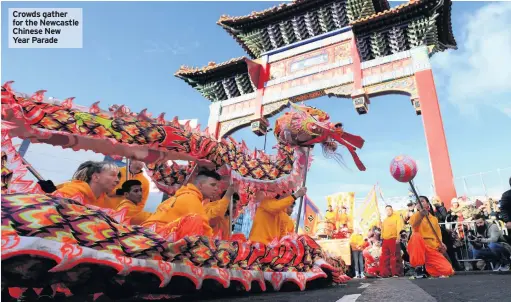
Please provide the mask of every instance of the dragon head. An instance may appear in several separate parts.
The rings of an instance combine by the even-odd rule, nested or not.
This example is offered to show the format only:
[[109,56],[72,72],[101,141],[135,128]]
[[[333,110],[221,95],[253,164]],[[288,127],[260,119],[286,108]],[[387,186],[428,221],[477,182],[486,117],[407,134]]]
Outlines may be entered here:
[[297,110],[307,113],[309,115],[313,116],[317,121],[324,122],[330,119],[330,116],[324,111],[312,106],[299,105],[293,104],[291,102],[292,107]]

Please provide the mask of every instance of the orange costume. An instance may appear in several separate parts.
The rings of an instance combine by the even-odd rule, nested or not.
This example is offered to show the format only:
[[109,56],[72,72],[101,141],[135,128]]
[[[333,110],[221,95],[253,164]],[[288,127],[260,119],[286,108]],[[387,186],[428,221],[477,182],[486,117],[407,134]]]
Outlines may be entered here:
[[350,222],[350,216],[348,214],[342,213],[339,215],[338,222],[338,228],[342,228],[343,225],[346,225],[347,227],[351,227],[349,226]]
[[221,239],[225,240],[229,239],[230,233],[230,228],[229,217],[225,215],[230,202],[229,198],[224,198],[213,202],[209,202],[204,205],[205,212],[209,219],[209,223],[213,230],[213,234],[218,235]]
[[[416,222],[420,219],[420,212],[416,212],[410,219],[410,223],[413,229],[411,238],[408,244],[408,252],[410,256],[410,264],[412,267],[416,267],[424,265],[428,274],[434,277],[447,276],[452,276],[454,271],[450,263],[438,249],[440,248],[442,237],[441,231],[436,217],[428,213],[428,217],[433,227],[434,233],[425,216],[417,227],[413,227]],[[436,239],[435,232],[438,236],[440,242]]]
[[325,220],[329,221],[333,223],[335,223],[336,216],[334,212],[332,211],[327,211],[325,214]]
[[383,239],[382,246],[382,253],[380,259],[380,277],[387,277],[391,274],[394,276],[399,276],[403,275],[403,268],[401,256],[401,250],[397,241],[400,232],[404,227],[404,222],[400,215],[395,213],[385,219],[382,224],[381,237]]
[[295,225],[292,219],[287,213],[283,212],[282,211],[279,215],[280,227],[280,237],[287,236],[285,235],[293,234],[295,229]]
[[[135,174],[130,174],[130,180],[137,180],[141,182],[142,186],[142,199],[140,203],[136,207],[141,211],[143,210],[147,202],[150,190],[150,182],[142,172]],[[116,191],[122,187],[122,185],[126,180],[126,173],[127,167],[118,168],[121,175],[120,181],[118,185],[114,189],[106,198],[109,199],[108,203],[112,205],[114,209],[118,207],[124,199],[124,196],[116,196]]]
[[281,234],[282,220],[280,213],[285,211],[288,207],[292,205],[295,200],[292,196],[289,196],[278,200],[266,199],[260,202],[255,215],[252,229],[249,238],[250,241],[266,244],[270,243],[274,238],[280,238]]
[[68,182],[64,183],[58,186],[56,191],[52,193],[53,196],[67,198],[75,200],[80,202],[85,205],[91,205],[103,208],[108,208],[112,209],[114,208],[107,198],[106,199],[106,194],[103,194],[98,197],[95,196],[90,187],[89,184],[83,181],[75,180]]
[[176,239],[180,239],[186,236],[193,235],[213,236],[213,232],[209,224],[209,218],[202,204],[203,196],[197,187],[191,184],[182,187],[176,191],[175,195],[166,200],[159,205],[155,213],[150,216],[141,226],[150,227],[155,226],[156,233],[165,237],[172,233],[176,234]]
[[119,205],[116,209],[116,211],[120,211],[125,209],[127,210],[126,214],[125,219],[130,219],[130,223],[133,225],[139,225],[149,218],[151,215],[151,213],[146,212],[141,209],[140,209],[139,205],[138,205],[127,199],[124,199]]

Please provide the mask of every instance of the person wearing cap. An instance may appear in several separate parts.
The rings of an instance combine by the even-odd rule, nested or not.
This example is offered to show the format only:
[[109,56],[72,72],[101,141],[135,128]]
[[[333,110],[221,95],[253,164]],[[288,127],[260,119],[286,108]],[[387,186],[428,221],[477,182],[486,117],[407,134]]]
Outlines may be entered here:
[[460,222],[463,218],[462,212],[464,209],[464,207],[462,207],[460,202],[461,198],[453,198],[451,201],[451,206],[450,211],[452,216],[456,216]]
[[148,218],[151,214],[142,210],[139,205],[142,201],[143,196],[143,192],[142,183],[138,180],[133,179],[124,182],[121,186],[121,188],[117,189],[116,194],[118,196],[123,196],[124,198],[121,202],[116,209],[116,211],[120,211],[125,210],[126,214],[125,218],[130,220],[131,224],[140,224]]

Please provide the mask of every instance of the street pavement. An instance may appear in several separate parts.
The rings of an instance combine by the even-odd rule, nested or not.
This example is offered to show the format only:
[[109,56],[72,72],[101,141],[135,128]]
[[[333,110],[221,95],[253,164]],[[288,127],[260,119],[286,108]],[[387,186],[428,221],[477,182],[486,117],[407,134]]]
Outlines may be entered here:
[[459,275],[444,279],[423,279],[411,280],[407,277],[401,278],[353,280],[344,285],[334,286],[320,289],[303,291],[263,293],[256,294],[252,293],[220,296],[213,295],[205,296],[185,296],[171,300],[172,302],[189,301],[201,301],[242,302],[246,301],[297,302],[381,302],[386,301],[399,302],[462,301],[511,301],[511,274],[477,274],[473,275]]

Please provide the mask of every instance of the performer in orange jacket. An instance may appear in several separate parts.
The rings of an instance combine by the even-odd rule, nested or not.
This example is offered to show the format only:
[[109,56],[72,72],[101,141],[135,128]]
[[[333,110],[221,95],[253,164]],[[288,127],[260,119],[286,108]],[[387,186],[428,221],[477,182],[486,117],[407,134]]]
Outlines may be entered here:
[[80,165],[74,174],[71,182],[69,182],[59,185],[56,191],[52,193],[53,196],[60,197],[69,198],[82,203],[85,205],[91,205],[103,208],[115,208],[109,201],[107,198],[107,193],[111,192],[119,183],[118,173],[119,173],[118,167],[114,164],[109,162],[102,162],[86,161]]
[[236,203],[239,199],[239,195],[233,191],[236,189],[231,185],[223,194],[222,199],[215,201],[206,203],[204,206],[207,215],[209,219],[209,223],[213,230],[213,234],[223,240],[227,240],[230,238],[231,230],[231,226],[229,210],[229,206],[231,199],[233,202],[233,208],[235,207]]
[[[418,211],[410,218],[410,222],[412,229],[412,234],[407,247],[410,258],[410,266],[417,267],[424,265],[428,274],[434,277],[444,277],[453,275],[454,271],[449,261],[445,258],[446,246],[442,242],[442,236],[439,224],[437,219],[433,213],[428,198],[424,196],[420,196],[420,201],[424,209],[418,207]],[[427,216],[433,227],[432,229],[426,218]]]
[[392,206],[388,205],[384,208],[386,209],[387,217],[382,224],[381,236],[383,240],[382,245],[382,252],[380,260],[380,276],[384,278],[390,277],[391,273],[393,277],[403,276],[403,266],[401,256],[400,241],[399,236],[400,232],[404,227],[404,222],[400,215],[393,212]]
[[289,196],[279,199],[270,199],[265,197],[263,192],[259,191],[255,199],[261,202],[260,203],[256,211],[252,228],[249,238],[251,241],[266,244],[270,243],[273,239],[280,238],[282,224],[280,215],[290,206],[294,203],[297,198],[305,195],[307,190],[304,186]]
[[[144,209],[149,196],[150,188],[150,182],[148,178],[144,175],[143,171],[144,163],[140,161],[131,160],[129,166],[129,172],[130,170],[129,179],[132,180],[136,180],[140,181],[142,189],[142,199],[137,205],[138,210],[141,211]],[[127,167],[123,167],[119,169],[120,176],[119,174],[120,181],[118,185],[107,195],[108,203],[112,205],[114,209],[117,208],[124,199],[123,195],[120,196],[116,194],[118,189],[120,189],[123,183],[128,180],[126,175]]]
[[143,192],[142,183],[136,179],[132,179],[124,182],[121,188],[117,190],[117,196],[124,196],[124,198],[116,209],[118,211],[126,210],[126,214],[125,219],[129,219],[131,224],[138,225],[148,219],[151,214],[140,209],[139,204],[141,203],[143,196]]
[[295,225],[292,218],[291,217],[296,202],[294,202],[289,206],[287,207],[285,211],[280,212],[279,216],[280,226],[280,234],[279,238],[283,237],[287,235],[292,234],[295,232]]
[[219,185],[221,178],[219,174],[213,171],[204,170],[200,172],[195,179],[193,184],[187,184],[176,191],[175,195],[166,200],[159,205],[155,213],[150,216],[141,226],[150,227],[155,225],[157,233],[165,237],[173,233],[177,234],[175,239],[183,238],[188,235],[196,235],[213,236],[213,231],[209,224],[209,218],[202,203],[204,198],[211,199],[218,195]]

